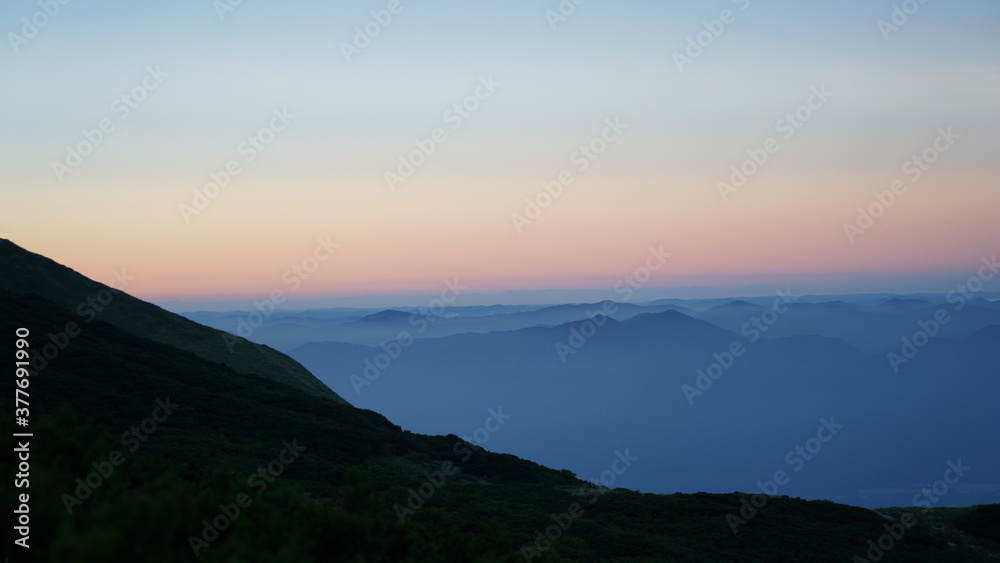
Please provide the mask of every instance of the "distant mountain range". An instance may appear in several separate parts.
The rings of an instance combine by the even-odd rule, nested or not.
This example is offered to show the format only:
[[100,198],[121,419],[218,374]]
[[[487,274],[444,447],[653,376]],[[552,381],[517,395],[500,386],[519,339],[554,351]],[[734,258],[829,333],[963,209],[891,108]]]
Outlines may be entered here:
[[[417,339],[407,346],[396,346],[391,336],[407,326],[401,315],[383,335],[387,346],[367,346],[337,342],[311,342],[288,352],[335,390],[357,405],[382,412],[414,431],[438,433],[471,426],[487,407],[501,405],[517,419],[490,443],[502,451],[584,473],[600,466],[602,453],[625,445],[647,453],[645,464],[621,479],[624,486],[651,492],[745,490],[763,476],[785,466],[784,454],[809,436],[823,416],[845,421],[849,429],[788,486],[789,494],[874,507],[907,503],[948,459],[978,460],[976,474],[954,488],[944,504],[961,505],[1000,501],[1000,450],[988,446],[1000,415],[988,405],[1000,390],[1000,368],[995,360],[1000,344],[1000,311],[984,302],[971,302],[955,313],[950,306],[914,299],[892,299],[866,306],[842,302],[790,304],[779,313],[770,310],[772,298],[766,304],[737,301],[699,311],[674,309],[643,313],[641,306],[621,307],[622,313],[598,326],[586,314],[603,309],[602,303],[541,309],[534,315],[522,311],[510,317],[549,321],[576,315],[576,321],[503,331],[507,319],[499,319],[488,333],[490,316],[477,319],[483,332]],[[903,356],[902,338],[909,338],[943,306],[951,316],[910,360]],[[887,355],[892,352],[904,361],[894,366]]]

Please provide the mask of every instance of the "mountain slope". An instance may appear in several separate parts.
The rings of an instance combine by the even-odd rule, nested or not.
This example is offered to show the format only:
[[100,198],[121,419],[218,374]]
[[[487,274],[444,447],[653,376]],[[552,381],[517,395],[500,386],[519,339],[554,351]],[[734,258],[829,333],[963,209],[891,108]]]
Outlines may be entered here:
[[90,279],[45,257],[28,251],[5,239],[0,239],[0,288],[16,294],[37,294],[67,310],[66,321],[84,325],[99,319],[137,335],[191,352],[207,360],[224,364],[241,373],[253,374],[289,384],[310,393],[343,401],[339,396],[323,384],[296,361],[277,351],[201,325]]

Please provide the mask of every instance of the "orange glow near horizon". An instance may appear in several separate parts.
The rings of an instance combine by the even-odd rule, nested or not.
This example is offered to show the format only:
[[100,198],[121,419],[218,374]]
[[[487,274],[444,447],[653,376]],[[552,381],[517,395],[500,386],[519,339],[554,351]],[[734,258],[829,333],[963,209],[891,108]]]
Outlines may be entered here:
[[[794,182],[750,183],[728,202],[722,202],[712,186],[663,188],[652,182],[640,188],[615,192],[612,186],[587,186],[568,190],[518,235],[509,215],[524,212],[524,195],[517,200],[499,190],[487,191],[475,200],[447,197],[415,204],[411,193],[389,202],[383,196],[356,198],[349,210],[332,195],[313,201],[276,200],[264,208],[232,191],[186,225],[176,215],[176,202],[162,201],[162,207],[130,209],[128,197],[109,203],[104,212],[120,217],[114,229],[98,230],[71,202],[52,214],[52,220],[64,225],[67,233],[87,231],[90,235],[78,238],[37,231],[27,238],[13,237],[14,242],[55,259],[101,282],[122,267],[137,278],[129,292],[150,299],[198,297],[260,297],[277,288],[300,297],[435,293],[445,279],[458,278],[478,292],[524,289],[606,288],[644,263],[652,246],[673,254],[649,285],[668,288],[683,280],[771,280],[775,284],[790,276],[823,278],[824,274],[874,276],[890,274],[959,273],[993,251],[998,228],[992,210],[1000,207],[1000,195],[993,191],[974,201],[948,197],[948,178],[937,178],[907,192],[852,245],[844,234],[843,223],[856,220],[858,206],[872,203],[871,190],[834,191],[847,179],[796,191]],[[308,266],[319,239],[328,237],[341,246],[312,273],[292,270]],[[630,199],[629,193],[645,193],[643,200]]]

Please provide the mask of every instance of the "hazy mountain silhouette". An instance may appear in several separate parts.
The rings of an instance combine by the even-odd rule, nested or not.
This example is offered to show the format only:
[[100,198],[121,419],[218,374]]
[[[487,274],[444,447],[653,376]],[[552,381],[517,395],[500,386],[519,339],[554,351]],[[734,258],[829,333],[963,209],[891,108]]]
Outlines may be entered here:
[[[926,303],[909,303],[914,308],[899,321],[897,313],[877,313],[846,304],[793,306],[754,341],[738,328],[765,309],[748,303],[732,303],[695,313],[737,327],[733,332],[676,311],[640,314],[623,321],[608,319],[591,334],[585,320],[555,326],[417,340],[390,359],[382,347],[345,346],[341,343],[312,343],[289,352],[335,390],[364,407],[383,412],[406,427],[432,434],[471,424],[482,410],[495,403],[517,414],[519,422],[493,441],[503,451],[580,471],[598,462],[592,453],[625,444],[648,453],[647,462],[623,479],[624,486],[657,492],[738,489],[784,465],[783,454],[804,440],[824,416],[847,420],[855,431],[830,445],[829,453],[789,486],[789,493],[814,498],[832,498],[872,506],[906,502],[908,496],[865,493],[887,483],[908,491],[949,458],[975,455],[981,460],[978,493],[952,494],[951,503],[994,502],[1000,493],[1000,453],[983,447],[1000,417],[985,404],[1000,391],[1000,370],[993,359],[1000,342],[992,325],[958,341],[936,336],[895,374],[885,356],[903,335],[912,334],[910,320],[927,315]],[[871,355],[841,339],[808,333],[837,331],[826,325],[849,326],[850,320],[867,323],[856,330],[879,333],[888,346]],[[919,429],[932,424],[949,438],[913,448]],[[966,329],[990,318],[973,311]],[[779,336],[779,325],[785,334],[797,327],[806,334]],[[735,342],[741,346],[741,355],[729,355]],[[903,327],[890,338],[891,327]],[[374,379],[357,384],[367,374]]]

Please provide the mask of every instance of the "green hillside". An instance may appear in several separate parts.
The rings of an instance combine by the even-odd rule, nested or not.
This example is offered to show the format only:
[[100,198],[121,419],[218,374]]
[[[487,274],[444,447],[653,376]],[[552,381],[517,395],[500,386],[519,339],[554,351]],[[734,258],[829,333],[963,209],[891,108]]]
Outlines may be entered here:
[[[37,294],[70,311],[66,321],[84,325],[99,320],[112,324],[130,333],[191,352],[207,360],[224,364],[236,371],[260,376],[286,383],[309,393],[345,401],[322,383],[296,361],[277,351],[196,323],[90,279],[45,257],[28,251],[5,239],[0,239],[0,289],[19,294]],[[122,277],[131,275],[124,271]]]

